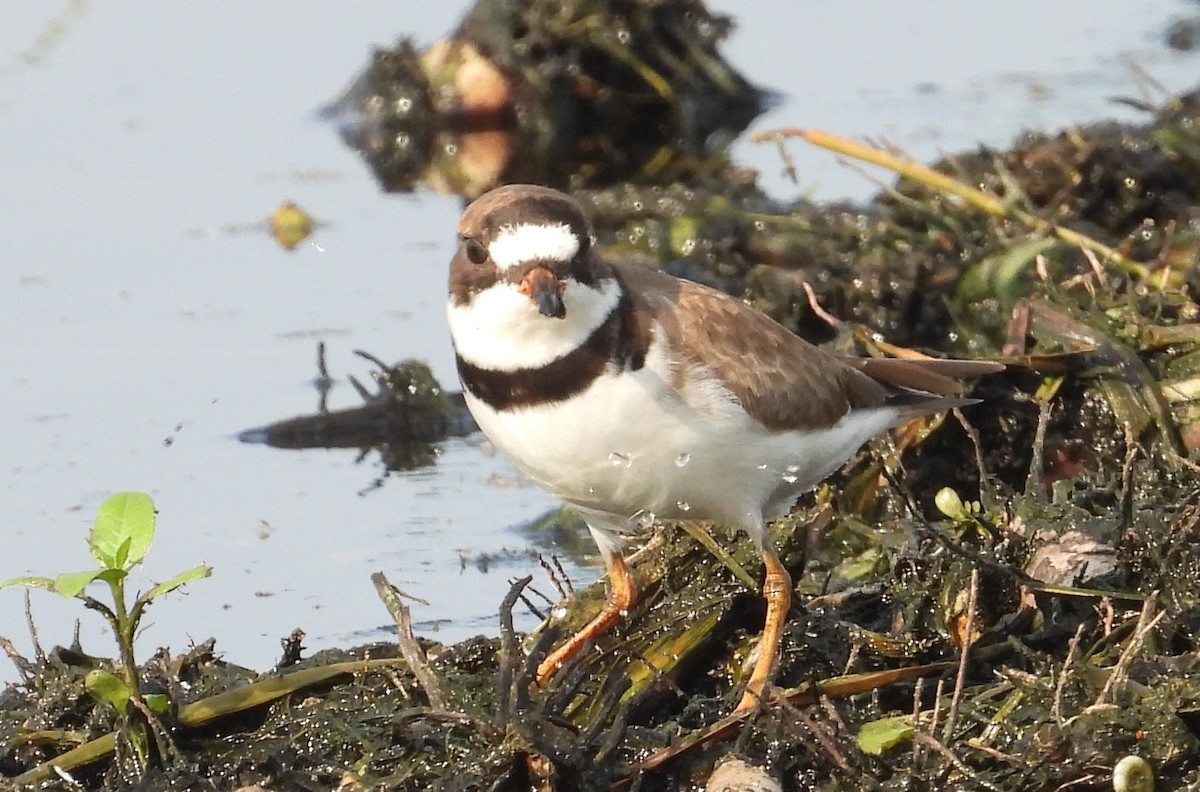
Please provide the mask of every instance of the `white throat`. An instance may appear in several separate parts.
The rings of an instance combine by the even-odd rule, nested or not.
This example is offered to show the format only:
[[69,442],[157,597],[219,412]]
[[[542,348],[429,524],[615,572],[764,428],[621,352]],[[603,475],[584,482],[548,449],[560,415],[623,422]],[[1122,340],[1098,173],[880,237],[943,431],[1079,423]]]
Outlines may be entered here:
[[490,258],[499,269],[506,270],[534,260],[561,261],[572,261],[579,251],[580,245],[579,239],[567,224],[536,224],[524,223],[516,225],[506,225],[501,227],[487,248]]
[[542,315],[529,297],[520,293],[516,284],[498,282],[476,294],[465,304],[450,303],[448,307],[449,328],[457,354],[474,366],[491,370],[512,371],[543,366],[575,350],[607,319],[620,301],[621,287],[615,279],[601,280],[592,288],[569,277],[564,280],[563,301],[566,315],[561,319]]

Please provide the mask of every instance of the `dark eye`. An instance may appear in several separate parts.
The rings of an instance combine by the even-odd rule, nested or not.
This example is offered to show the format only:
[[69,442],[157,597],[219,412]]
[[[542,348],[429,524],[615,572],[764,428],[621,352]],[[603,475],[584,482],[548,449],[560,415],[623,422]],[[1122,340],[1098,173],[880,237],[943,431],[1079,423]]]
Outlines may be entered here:
[[486,249],[478,240],[472,239],[464,239],[464,249],[467,257],[470,262],[476,265],[480,265],[487,261],[488,257],[488,253]]

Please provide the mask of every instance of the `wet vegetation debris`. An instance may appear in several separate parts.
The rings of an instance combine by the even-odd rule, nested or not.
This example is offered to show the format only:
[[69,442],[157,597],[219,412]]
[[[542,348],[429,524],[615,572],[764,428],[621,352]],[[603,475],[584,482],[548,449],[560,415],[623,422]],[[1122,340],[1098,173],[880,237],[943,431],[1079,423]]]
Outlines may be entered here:
[[711,13],[700,0],[634,0],[616,3],[593,0],[478,0],[452,34],[420,51],[409,39],[374,53],[370,63],[345,94],[326,109],[347,144],[361,153],[386,191],[408,191],[419,183],[473,197],[503,183],[534,182],[556,186],[607,185],[623,181],[668,184],[723,164],[722,150],[768,106],[770,94],[752,85],[722,57],[717,47],[733,26],[728,18]]
[[449,437],[462,437],[477,430],[459,392],[444,390],[425,363],[415,360],[405,360],[390,366],[368,352],[354,349],[354,354],[374,364],[371,376],[375,389],[371,390],[351,375],[347,378],[363,402],[359,406],[338,410],[328,410],[327,396],[334,383],[327,370],[324,341],[317,348],[318,375],[314,383],[319,393],[317,413],[277,421],[262,427],[245,430],[237,435],[241,441],[289,449],[327,448],[359,448],[361,459],[372,450],[377,450],[387,472],[412,469],[433,464],[437,455],[437,443]]

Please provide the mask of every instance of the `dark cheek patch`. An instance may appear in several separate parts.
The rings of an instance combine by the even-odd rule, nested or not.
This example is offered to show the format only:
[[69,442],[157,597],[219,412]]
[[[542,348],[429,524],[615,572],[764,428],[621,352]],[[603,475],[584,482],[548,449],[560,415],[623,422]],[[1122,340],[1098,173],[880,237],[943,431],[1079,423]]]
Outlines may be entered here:
[[494,266],[483,266],[472,264],[468,259],[464,251],[460,249],[451,263],[449,285],[450,296],[454,305],[464,305],[469,304],[473,296],[496,283],[500,274]]

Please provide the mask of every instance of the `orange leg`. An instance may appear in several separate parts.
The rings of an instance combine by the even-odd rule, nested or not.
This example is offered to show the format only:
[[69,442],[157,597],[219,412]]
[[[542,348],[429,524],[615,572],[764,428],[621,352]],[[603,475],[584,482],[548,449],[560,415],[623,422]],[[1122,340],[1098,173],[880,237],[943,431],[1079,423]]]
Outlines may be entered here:
[[548,655],[537,668],[537,682],[543,686],[565,663],[580,653],[585,646],[608,631],[623,618],[637,598],[636,586],[623,557],[618,554],[611,557],[607,564],[610,581],[610,587],[605,604],[599,613],[586,625],[562,645]]
[[773,548],[768,544],[763,547],[762,554],[765,565],[765,575],[763,593],[767,607],[764,627],[760,642],[758,659],[753,669],[744,694],[735,711],[741,711],[754,707],[762,698],[765,687],[772,680],[776,667],[783,630],[790,607],[792,584],[791,577]]

